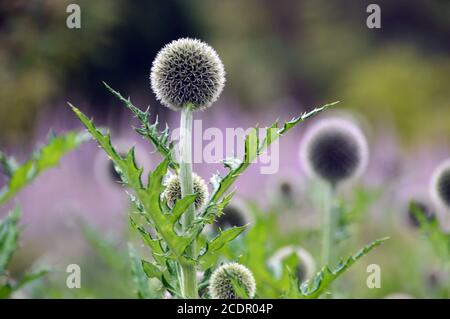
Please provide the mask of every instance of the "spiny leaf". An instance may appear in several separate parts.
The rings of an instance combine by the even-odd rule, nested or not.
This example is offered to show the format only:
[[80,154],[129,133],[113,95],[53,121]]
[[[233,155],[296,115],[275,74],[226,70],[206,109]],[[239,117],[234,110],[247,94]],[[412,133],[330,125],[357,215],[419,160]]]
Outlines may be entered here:
[[130,216],[130,223],[133,228],[138,231],[141,236],[141,237],[145,244],[150,247],[152,254],[153,258],[160,264],[162,265],[164,262],[164,258],[163,258],[165,254],[161,247],[160,243],[160,239],[153,239],[149,232],[148,232],[142,227],[136,224],[136,223]]
[[240,235],[247,227],[248,226],[243,226],[237,227],[237,226],[225,230],[221,232],[213,239],[208,243],[208,252],[213,253],[218,251],[225,245],[232,240]]
[[13,254],[17,247],[19,232],[18,222],[21,215],[21,211],[17,205],[15,208],[8,216],[4,221],[0,222],[0,276],[5,272]]
[[174,222],[163,211],[161,205],[161,195],[164,189],[163,183],[163,179],[167,172],[169,163],[169,159],[165,158],[149,175],[147,188],[141,182],[142,169],[137,167],[134,157],[134,152],[132,148],[126,158],[122,158],[116,151],[112,145],[109,135],[105,135],[96,128],[92,121],[87,118],[80,110],[71,105],[72,109],[96,141],[104,150],[114,163],[123,182],[131,189],[135,191],[136,200],[143,208],[147,217],[151,220],[153,225],[176,258],[182,258],[185,249],[194,239],[194,237],[178,236],[174,229]]
[[128,248],[129,252],[129,255],[131,263],[131,269],[133,280],[136,286],[137,292],[138,297],[142,299],[150,299],[154,297],[150,290],[149,283],[147,276],[140,259],[137,254],[133,246],[130,243]]
[[245,147],[244,160],[239,162],[237,161],[227,160],[224,165],[229,169],[228,173],[223,177],[216,176],[215,183],[216,186],[210,199],[210,202],[217,202],[228,190],[235,181],[249,166],[256,158],[266,150],[268,146],[295,126],[305,121],[315,115],[338,103],[337,101],[320,107],[316,108],[309,112],[306,112],[299,116],[287,122],[280,128],[278,128],[278,121],[272,124],[267,131],[266,138],[260,143],[258,135],[258,128],[254,128],[246,135],[245,142]]
[[174,144],[169,139],[169,130],[167,126],[163,131],[158,131],[158,118],[156,117],[154,124],[149,124],[149,108],[144,112],[132,104],[130,98],[126,99],[117,91],[113,89],[107,84],[103,82],[106,88],[124,104],[136,117],[141,123],[141,127],[135,129],[137,133],[148,139],[154,146],[157,151],[165,158],[169,158],[169,167],[178,170],[179,166],[173,157],[173,152]]
[[187,210],[190,205],[194,203],[197,197],[197,194],[189,194],[191,195],[187,195],[181,199],[176,201],[175,205],[171,211],[170,215],[170,219],[172,223],[173,224],[174,224],[179,220],[183,213]]
[[14,292],[19,290],[25,286],[26,285],[39,279],[48,273],[48,270],[43,269],[35,272],[29,272],[25,273],[25,275],[16,282],[8,281],[4,286],[0,286],[0,299],[9,298]]
[[157,266],[152,263],[151,263],[147,261],[143,260],[141,261],[143,269],[148,278],[154,278],[161,279],[162,273]]
[[41,173],[48,168],[58,165],[61,159],[65,154],[79,146],[82,142],[86,141],[88,136],[84,133],[70,132],[60,136],[52,137],[45,146],[35,152],[30,160],[21,165],[13,164],[12,160],[6,160],[3,156],[3,166],[10,174],[9,183],[0,190],[0,205],[4,204],[19,192],[24,187],[30,183]]
[[17,169],[18,165],[13,157],[8,157],[7,155],[0,151],[0,171],[1,171],[9,177],[11,177],[16,169]]
[[247,290],[240,280],[235,274],[231,273],[226,270],[224,270],[226,275],[230,280],[233,290],[234,296],[235,294],[236,299],[248,299],[250,298],[248,294]]
[[412,201],[409,206],[409,211],[411,211],[419,222],[420,229],[429,241],[431,246],[434,250],[437,256],[438,256],[442,259],[444,263],[450,263],[450,233],[445,232],[440,226],[437,219],[428,220],[425,214],[416,203]]
[[355,254],[345,260],[340,262],[336,268],[332,269],[328,266],[324,266],[311,280],[307,281],[298,288],[298,281],[294,279],[291,279],[291,285],[295,283],[297,290],[290,286],[288,298],[300,298],[311,299],[318,298],[330,285],[333,282],[361,258],[369,253],[374,248],[382,244],[389,239],[387,236],[386,238],[378,239],[367,245]]
[[215,260],[214,255],[217,255],[224,246],[232,241],[241,234],[245,230],[247,226],[241,226],[239,227],[233,227],[225,230],[221,232],[214,238],[205,244],[205,245],[200,251],[198,259],[202,264],[202,266],[207,268],[213,265]]

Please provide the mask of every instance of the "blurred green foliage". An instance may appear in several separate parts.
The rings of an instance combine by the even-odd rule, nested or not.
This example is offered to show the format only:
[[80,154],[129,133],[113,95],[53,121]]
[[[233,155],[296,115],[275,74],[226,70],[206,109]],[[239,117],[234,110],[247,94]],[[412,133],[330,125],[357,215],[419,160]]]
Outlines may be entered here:
[[47,273],[47,270],[41,270],[33,272],[27,272],[18,280],[13,280],[8,274],[7,269],[15,252],[18,247],[18,243],[20,228],[18,224],[21,214],[20,208],[16,207],[4,220],[0,220],[0,299],[11,297],[12,294],[20,289],[27,284],[36,280],[43,276]]
[[346,106],[360,112],[372,121],[385,122],[393,124],[408,142],[419,141],[424,142],[450,134],[450,93],[448,80],[450,75],[450,59],[438,56],[434,57],[428,57],[407,46],[393,46],[380,49],[355,65],[336,82],[335,91],[345,103]]
[[[90,100],[101,80],[112,79],[115,85],[132,86],[150,96],[150,91],[142,80],[147,77],[151,62],[158,48],[173,39],[184,36],[203,38],[217,49],[226,66],[227,74],[227,95],[237,101],[242,109],[262,110],[284,101],[294,101],[301,110],[304,105],[320,104],[324,101],[339,99],[343,104],[378,122],[391,121],[408,143],[448,133],[449,97],[447,81],[450,71],[448,38],[450,34],[447,16],[450,9],[449,2],[438,0],[393,1],[381,0],[377,2],[382,8],[382,30],[370,30],[365,26],[367,1],[283,0],[275,2],[266,0],[192,1],[169,0],[157,3],[133,1],[83,0],[77,1],[82,10],[82,30],[68,30],[65,25],[67,0],[59,1],[18,1],[0,3],[0,143],[13,143],[29,136],[31,128],[43,107],[58,107],[50,104],[58,98],[67,97],[67,91]],[[106,98],[97,104],[104,111]],[[433,125],[426,125],[425,121],[433,121]]]
[[353,109],[369,119],[376,126],[387,122],[396,128],[406,142],[434,140],[438,135],[448,134],[450,126],[450,92],[448,88],[448,79],[450,75],[450,61],[448,41],[450,27],[444,12],[450,13],[450,3],[443,1],[378,1],[382,11],[382,29],[370,30],[365,26],[367,1],[346,1],[332,2],[324,0],[286,1],[240,1],[206,2],[194,1],[193,17],[202,29],[207,30],[210,41],[222,55],[228,70],[228,85],[251,107],[258,109],[269,106],[280,99],[293,98],[300,104],[313,104],[324,99],[339,99],[345,107]]
[[2,2],[0,7],[0,142],[12,143],[30,135],[30,129],[35,122],[40,109],[48,103],[64,89],[66,81],[72,70],[85,61],[101,61],[103,57],[95,55],[97,47],[112,39],[106,34],[113,24],[117,22],[117,2],[104,0],[95,1],[81,0],[76,2],[83,8],[89,6],[90,10],[82,10],[82,22],[84,28],[89,28],[90,32],[82,32],[70,30],[66,26],[66,6],[74,1],[67,0],[55,1],[36,0],[38,1],[17,0]]

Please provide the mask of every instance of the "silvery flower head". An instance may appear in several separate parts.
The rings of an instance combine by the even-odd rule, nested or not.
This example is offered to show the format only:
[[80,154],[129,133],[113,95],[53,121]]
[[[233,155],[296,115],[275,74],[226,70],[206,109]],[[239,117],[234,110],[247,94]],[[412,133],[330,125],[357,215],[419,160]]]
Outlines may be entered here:
[[355,178],[362,174],[367,165],[368,159],[368,147],[366,139],[359,127],[349,120],[339,119],[324,119],[319,122],[309,129],[305,136],[301,151],[301,156],[307,172],[310,176],[317,177],[324,180],[332,185],[336,185],[345,180]]
[[[168,207],[173,208],[175,205],[177,200],[181,200],[182,196],[180,180],[178,175],[172,174],[165,182],[165,189],[163,193],[163,197],[167,200]],[[209,193],[208,188],[204,180],[196,174],[194,173],[192,177],[193,190],[197,195],[194,204],[196,211],[203,207],[209,197]]]
[[295,253],[298,259],[299,263],[296,270],[296,275],[300,282],[302,282],[308,279],[312,278],[315,273],[316,269],[316,265],[314,259],[310,253],[305,249],[299,246],[285,246],[276,251],[268,261],[268,265],[274,272],[276,277],[281,277],[283,269],[283,260]]
[[236,280],[241,287],[245,289],[249,298],[253,298],[256,291],[256,285],[255,280],[251,271],[243,265],[234,262],[225,264],[214,271],[210,279],[210,282],[208,287],[211,298],[216,299],[238,299],[238,296],[234,289],[232,278]]
[[157,55],[152,65],[150,78],[151,82],[151,86],[157,98],[163,105],[175,110],[179,110],[190,104],[194,110],[198,110],[208,108],[217,100],[223,89],[225,82],[225,74],[224,67],[218,55],[214,49],[204,42],[195,39],[183,38],[174,41],[166,45]]
[[440,164],[435,170],[433,174],[431,188],[431,194],[433,199],[440,207],[445,209],[450,210],[450,159]]
[[227,205],[223,210],[223,214],[215,220],[213,226],[217,230],[219,229],[224,230],[233,227],[241,227],[246,225],[251,222],[251,217],[249,213],[243,203],[234,202]]

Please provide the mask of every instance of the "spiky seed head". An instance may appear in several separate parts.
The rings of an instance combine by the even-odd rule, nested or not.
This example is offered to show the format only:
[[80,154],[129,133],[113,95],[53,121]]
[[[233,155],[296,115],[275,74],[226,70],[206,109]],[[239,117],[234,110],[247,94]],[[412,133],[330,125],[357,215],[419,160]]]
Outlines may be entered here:
[[416,228],[420,226],[420,221],[417,216],[416,213],[420,214],[428,221],[432,221],[436,219],[436,215],[435,214],[429,205],[424,203],[424,202],[416,200],[413,200],[410,204],[408,208],[408,221],[411,226],[416,227]]
[[[173,208],[177,200],[182,199],[181,186],[179,176],[174,174],[169,177],[165,183],[165,189],[163,195],[167,201],[168,207]],[[197,195],[194,204],[196,210],[202,208],[206,201],[209,196],[208,188],[204,180],[196,174],[193,174],[192,178],[193,186],[193,190]]]
[[249,215],[245,209],[239,205],[233,204],[228,204],[223,210],[223,214],[218,218],[215,221],[213,225],[215,229],[220,229],[224,230],[233,227],[240,227],[245,225],[249,223],[250,221]]
[[440,206],[446,209],[450,209],[450,159],[440,164],[435,170],[433,174],[431,188],[431,192],[433,200]]
[[184,38],[173,41],[166,45],[157,55],[152,65],[150,78],[151,82],[151,86],[158,100],[164,105],[176,111],[181,109],[188,104],[192,105],[193,109],[198,110],[210,107],[212,103],[217,100],[223,89],[225,82],[225,74],[224,67],[218,55],[214,49],[207,44],[196,39]]
[[236,278],[239,283],[246,291],[249,298],[253,298],[255,296],[256,288],[255,280],[251,271],[243,265],[233,262],[222,265],[214,271],[210,279],[209,287],[208,287],[211,298],[216,299],[239,299],[232,285],[232,277]]
[[281,277],[283,269],[283,260],[293,254],[297,256],[299,263],[295,273],[300,282],[302,282],[308,279],[312,278],[315,273],[316,269],[316,265],[314,259],[310,253],[305,249],[299,246],[285,246],[276,251],[269,259],[268,262],[269,267],[271,267],[277,277]]
[[301,150],[301,156],[307,172],[310,176],[317,177],[334,185],[346,180],[358,177],[366,168],[368,159],[368,147],[366,139],[359,127],[349,120],[339,119],[326,119],[319,122],[315,125],[306,133]]

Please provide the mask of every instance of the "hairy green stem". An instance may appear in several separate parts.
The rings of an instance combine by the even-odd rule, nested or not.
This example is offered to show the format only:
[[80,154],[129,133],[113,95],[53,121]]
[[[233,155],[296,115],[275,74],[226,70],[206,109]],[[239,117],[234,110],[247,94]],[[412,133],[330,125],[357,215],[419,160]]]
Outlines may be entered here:
[[328,265],[333,261],[332,247],[334,240],[334,230],[335,218],[334,214],[335,196],[335,185],[326,184],[324,188],[323,194],[324,194],[323,202],[322,219],[322,254],[321,261],[323,266]]
[[[192,132],[193,114],[191,106],[189,104],[182,108],[180,126],[180,140],[179,144],[180,148],[180,181],[182,197],[193,194],[192,169]],[[191,299],[198,297],[197,283],[195,266],[191,264],[181,264],[181,285],[183,297]],[[193,203],[183,215],[182,224],[184,232],[187,232],[194,220],[195,216],[195,208]],[[188,257],[194,258],[194,256],[196,251],[195,240],[186,250]]]

